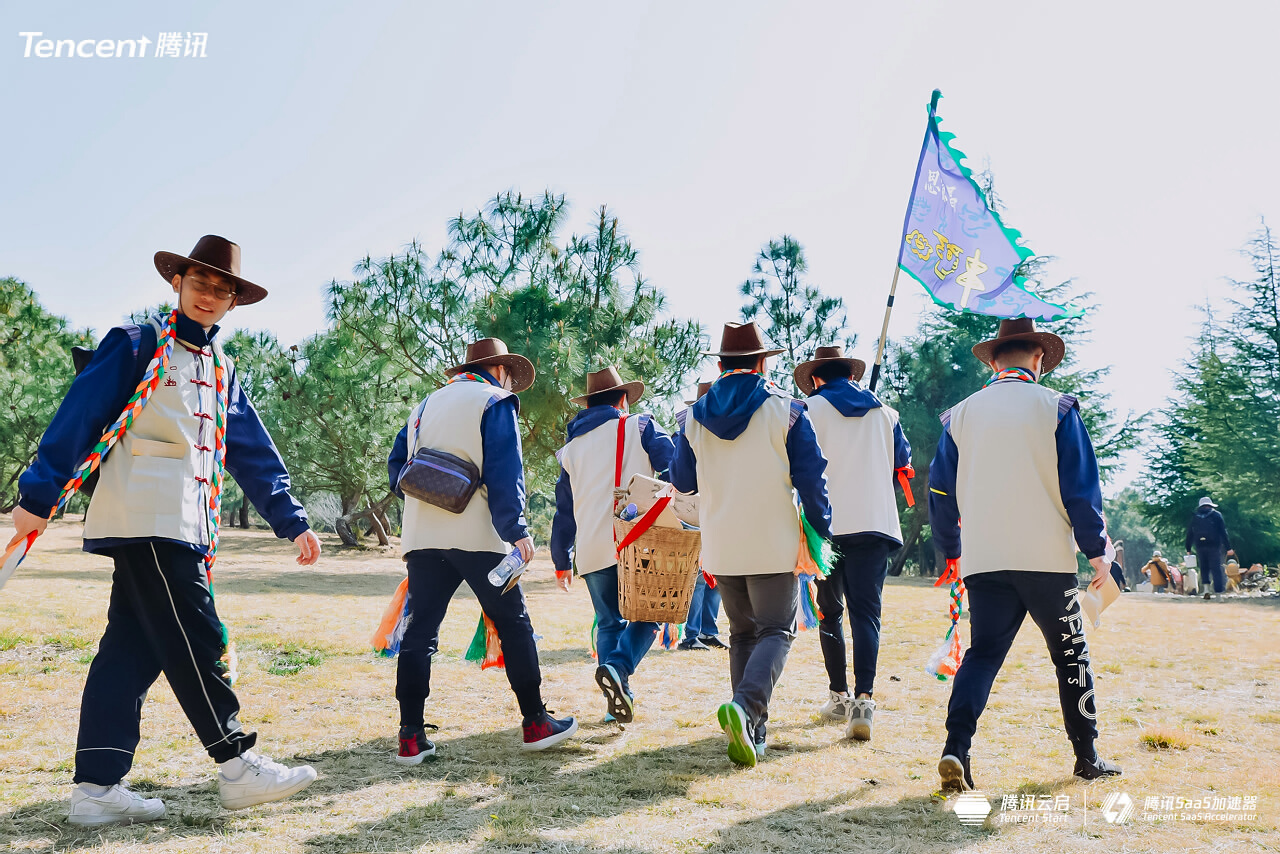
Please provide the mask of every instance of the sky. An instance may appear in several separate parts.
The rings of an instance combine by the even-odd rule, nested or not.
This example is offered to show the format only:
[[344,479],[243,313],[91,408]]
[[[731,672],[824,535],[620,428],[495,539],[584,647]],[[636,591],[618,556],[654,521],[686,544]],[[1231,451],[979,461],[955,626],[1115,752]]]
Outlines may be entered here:
[[[506,190],[563,192],[571,203],[570,229],[584,231],[599,205],[608,205],[641,253],[641,272],[666,293],[672,314],[698,318],[713,333],[738,315],[738,288],[767,240],[789,233],[805,246],[811,282],[845,300],[863,359],[872,361],[932,89],[944,91],[939,113],[974,168],[993,168],[1007,218],[1036,253],[1056,258],[1050,273],[1094,294],[1093,338],[1077,353],[1084,367],[1112,366],[1106,388],[1120,412],[1162,408],[1208,305],[1227,299],[1226,279],[1250,273],[1239,251],[1265,215],[1280,223],[1280,180],[1266,163],[1280,135],[1274,34],[1280,30],[1280,4],[1231,2],[1163,7],[1116,3],[486,2],[147,3],[5,2],[0,5],[0,147],[6,165],[0,197],[0,273],[26,280],[49,309],[101,334],[130,311],[166,297],[150,258],[159,249],[187,253],[203,233],[222,234],[243,246],[243,274],[271,291],[267,301],[232,313],[228,325],[270,330],[290,344],[324,326],[323,288],[366,255],[385,256],[415,239],[440,249],[447,220]],[[206,57],[27,58],[24,31],[49,39],[123,39],[207,32]],[[920,287],[902,276],[890,337],[909,335],[928,301]],[[1141,457],[1134,453],[1107,492],[1141,477]]]

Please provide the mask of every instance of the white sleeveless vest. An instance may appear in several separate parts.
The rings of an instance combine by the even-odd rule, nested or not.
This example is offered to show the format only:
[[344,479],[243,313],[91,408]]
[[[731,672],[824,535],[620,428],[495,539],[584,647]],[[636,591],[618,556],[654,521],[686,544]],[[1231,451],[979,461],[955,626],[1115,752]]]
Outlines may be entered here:
[[950,431],[958,450],[956,496],[961,518],[961,568],[963,577],[997,570],[1020,570],[1076,573],[1074,532],[1061,498],[1057,467],[1056,431],[1061,394],[1033,383],[1000,381],[972,395],[950,411]]
[[902,538],[893,478],[895,453],[894,431],[899,419],[897,411],[885,405],[871,410],[861,417],[845,417],[822,395],[815,395],[807,399],[809,416],[822,451],[828,462],[826,473],[832,513],[832,533],[837,536],[867,533],[884,534],[901,544]]
[[771,395],[752,416],[747,429],[734,440],[720,439],[688,413],[684,426],[685,435],[695,456],[700,499],[702,558],[704,569],[712,575],[738,576],[794,572],[798,555],[800,530],[799,511],[795,502],[786,443],[790,422],[791,398]]
[[[408,421],[408,459],[412,458],[419,448],[428,448],[452,454],[475,463],[483,473],[484,457],[480,425],[482,417],[491,400],[508,396],[510,392],[486,383],[459,381],[445,386],[430,395],[422,410],[420,426],[415,429],[417,407],[410,413]],[[512,547],[503,541],[493,525],[489,509],[487,486],[481,484],[462,514],[456,514],[410,497],[405,497],[401,547],[402,554],[421,549],[456,549],[475,552],[509,553]]]
[[[217,405],[214,383],[213,348],[224,366],[228,390],[232,383],[234,367],[216,342],[203,350],[179,341],[174,344],[167,371],[141,413],[100,466],[100,477],[85,518],[84,539],[160,537],[207,547],[210,539],[208,512],[209,489],[214,475],[214,420]],[[160,337],[163,326],[153,317],[149,322]]]
[[[574,550],[574,561],[579,575],[585,575],[617,564],[613,530],[613,495],[617,449],[618,423],[611,419],[587,433],[576,437],[557,452],[557,457],[569,476],[573,497],[573,512],[577,530]],[[654,470],[641,443],[640,418],[635,414],[628,414],[624,428],[625,439],[621,483],[624,488],[635,473],[653,478]]]

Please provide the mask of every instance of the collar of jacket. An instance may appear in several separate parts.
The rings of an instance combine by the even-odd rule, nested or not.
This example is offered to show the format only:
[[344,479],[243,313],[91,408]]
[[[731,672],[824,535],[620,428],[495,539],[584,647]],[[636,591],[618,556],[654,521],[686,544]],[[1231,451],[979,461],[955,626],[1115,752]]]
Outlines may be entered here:
[[567,441],[571,441],[576,438],[586,434],[602,425],[619,418],[622,414],[620,410],[608,403],[589,407],[581,411],[571,419],[566,428]]
[[716,381],[708,393],[690,408],[695,420],[718,437],[725,440],[734,440],[746,430],[754,413],[772,396],[788,397],[785,393],[773,386],[762,375],[751,373],[729,375]]
[[211,326],[207,333],[200,324],[179,312],[177,316],[175,333],[178,340],[186,343],[196,348],[203,349],[211,345],[220,328],[217,324]]
[[872,392],[857,385],[848,379],[842,378],[825,383],[810,396],[820,396],[827,400],[844,417],[862,417],[872,410],[884,406],[878,397]]

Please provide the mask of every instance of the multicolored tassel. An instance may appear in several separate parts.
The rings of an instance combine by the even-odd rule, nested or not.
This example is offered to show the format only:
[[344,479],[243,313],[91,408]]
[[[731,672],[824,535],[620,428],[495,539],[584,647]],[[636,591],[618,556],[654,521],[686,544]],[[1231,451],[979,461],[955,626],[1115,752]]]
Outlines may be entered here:
[[931,655],[925,666],[926,671],[939,680],[945,681],[957,673],[964,654],[961,644],[958,622],[963,612],[964,585],[959,573],[958,560],[948,559],[944,572],[935,583],[935,587],[950,582],[950,598],[948,609],[950,624],[942,642]]
[[482,611],[473,638],[465,656],[465,660],[480,663],[482,670],[493,667],[504,668],[505,664],[500,640],[495,626],[491,619]]
[[817,628],[822,618],[822,613],[817,601],[817,577],[811,574],[806,573],[798,576],[799,592],[797,606],[797,623],[800,628],[806,630]]
[[376,653],[382,657],[394,658],[399,652],[404,635],[409,623],[409,609],[408,580],[406,577],[398,586],[385,610],[380,623],[371,639],[371,643]]

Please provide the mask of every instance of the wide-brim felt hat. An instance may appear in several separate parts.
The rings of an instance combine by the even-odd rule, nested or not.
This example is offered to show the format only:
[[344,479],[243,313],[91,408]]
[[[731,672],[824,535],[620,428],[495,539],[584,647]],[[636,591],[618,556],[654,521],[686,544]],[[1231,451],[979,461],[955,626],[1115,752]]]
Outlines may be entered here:
[[714,383],[711,381],[699,381],[697,384],[697,392],[694,400],[687,400],[683,402],[687,405],[691,406],[708,393]]
[[731,356],[775,356],[785,351],[779,348],[772,348],[754,322],[742,324],[731,322],[725,324],[722,333],[720,349],[716,351],[705,351],[704,355],[722,357]]
[[1060,364],[1065,354],[1065,345],[1062,338],[1055,334],[1036,330],[1034,320],[1027,318],[1002,319],[996,338],[981,342],[972,348],[973,355],[986,365],[991,365],[994,351],[999,345],[1016,341],[1028,341],[1038,344],[1044,351],[1041,373],[1045,374],[1051,371]]
[[587,374],[586,390],[585,394],[571,399],[572,403],[582,406],[586,405],[589,398],[596,394],[613,391],[626,392],[629,405],[634,406],[644,393],[645,386],[642,381],[636,381],[624,382],[616,367],[611,366],[598,371]]
[[851,368],[853,381],[857,382],[861,380],[865,372],[866,364],[863,360],[845,356],[841,345],[823,346],[816,348],[813,358],[798,365],[792,374],[798,388],[806,394],[810,394],[816,389],[812,377],[814,371],[822,365],[834,363],[845,363]]
[[268,293],[266,289],[240,276],[241,262],[241,250],[239,245],[217,235],[202,236],[188,256],[164,251],[157,252],[154,257],[155,266],[162,277],[169,283],[175,275],[181,275],[193,267],[213,272],[233,282],[236,287],[236,304],[248,305],[262,301]]
[[534,366],[525,356],[508,352],[507,346],[502,340],[495,338],[485,338],[468,345],[464,361],[460,364],[444,371],[445,375],[451,377],[470,369],[501,365],[506,368],[512,379],[512,392],[518,392],[528,389],[533,383],[535,376]]

